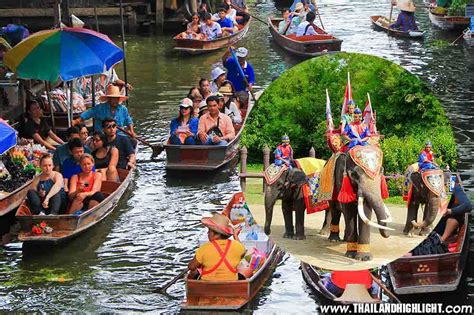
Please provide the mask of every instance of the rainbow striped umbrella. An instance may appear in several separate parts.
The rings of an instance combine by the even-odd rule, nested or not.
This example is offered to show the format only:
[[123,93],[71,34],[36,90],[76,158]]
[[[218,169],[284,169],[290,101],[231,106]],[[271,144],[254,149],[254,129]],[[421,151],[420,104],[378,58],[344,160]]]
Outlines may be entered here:
[[102,73],[124,58],[123,50],[113,43],[109,37],[103,34],[88,29],[80,28],[70,28],[66,27],[64,28],[41,31],[33,34],[18,44],[5,54],[4,59],[4,64],[17,74],[18,78],[44,80],[54,82],[58,80],[67,81],[79,77]]

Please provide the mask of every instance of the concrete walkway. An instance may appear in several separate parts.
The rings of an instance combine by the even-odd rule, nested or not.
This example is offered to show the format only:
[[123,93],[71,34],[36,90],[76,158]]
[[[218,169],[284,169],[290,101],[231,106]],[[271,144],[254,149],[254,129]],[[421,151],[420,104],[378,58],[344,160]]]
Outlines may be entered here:
[[[407,209],[402,206],[387,205],[393,217],[393,221],[387,225],[396,231],[389,231],[390,238],[383,238],[377,229],[371,227],[371,250],[374,260],[362,262],[344,256],[346,250],[346,246],[345,242],[329,242],[326,237],[319,234],[324,221],[324,212],[315,213],[305,216],[305,228],[306,240],[298,240],[286,239],[282,237],[284,233],[284,221],[280,205],[275,204],[271,230],[274,241],[288,253],[303,261],[324,269],[335,270],[356,270],[373,268],[390,262],[400,257],[411,250],[419,244],[425,237],[419,236],[407,236],[403,235],[403,229],[405,225]],[[265,219],[264,205],[248,205],[256,221],[263,226]],[[343,238],[344,225],[344,221],[341,216],[340,232],[340,237]],[[434,225],[438,222],[441,216],[439,214]],[[419,222],[421,222],[421,211],[419,211]],[[373,214],[371,219],[375,221],[375,214]]]

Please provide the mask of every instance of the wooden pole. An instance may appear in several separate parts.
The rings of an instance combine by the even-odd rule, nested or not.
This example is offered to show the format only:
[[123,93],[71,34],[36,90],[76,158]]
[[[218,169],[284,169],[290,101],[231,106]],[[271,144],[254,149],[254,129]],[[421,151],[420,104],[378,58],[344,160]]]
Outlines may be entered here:
[[325,30],[322,20],[317,4],[317,3],[318,2],[314,1],[315,10],[319,18],[319,20],[321,24],[323,30]]
[[68,115],[68,127],[70,127],[72,126],[73,114],[73,82],[72,80],[68,82],[70,94],[69,100]]
[[94,6],[94,13],[95,17],[96,29],[97,32],[100,32],[99,23],[97,11],[97,6]]
[[[120,9],[121,29],[121,33],[122,47],[124,55],[123,62],[124,71],[125,91],[125,95],[128,96],[128,86],[127,88],[128,82],[127,69],[126,62],[125,43],[124,21],[123,18],[123,2],[124,1],[120,0]],[[127,97],[126,103],[128,108],[128,106],[129,102]]]
[[311,147],[310,151],[309,152],[309,157],[314,158],[315,158],[315,151],[314,147]]
[[157,30],[158,30],[161,32],[163,32],[164,20],[164,0],[156,0],[155,3],[156,3],[155,16],[155,22]]
[[[91,86],[92,94],[92,107],[95,107],[95,78],[93,74],[91,77]],[[96,121],[97,120],[93,119],[93,130],[95,130],[95,127]]]
[[55,133],[57,133],[56,130],[54,115],[54,108],[51,102],[50,93],[50,84],[48,81],[44,81],[46,93],[47,95],[47,99],[49,106],[49,111],[50,109],[52,127]]
[[[263,172],[269,167],[270,163],[270,148],[265,144],[263,151]],[[266,189],[266,182],[264,178],[262,188],[264,193]]]
[[391,1],[390,6],[391,4],[389,18],[388,24],[389,22],[388,31],[387,33],[390,33],[390,27],[392,19],[393,8],[393,4]]
[[245,192],[246,188],[246,183],[247,163],[247,158],[248,152],[246,147],[245,146],[240,149],[241,168],[240,173],[241,174],[242,174],[245,176],[241,176],[240,179],[241,188],[242,192]]
[[61,20],[61,10],[60,8],[61,4],[61,0],[55,0],[55,4],[53,9],[54,11],[54,25],[58,25],[59,27]]

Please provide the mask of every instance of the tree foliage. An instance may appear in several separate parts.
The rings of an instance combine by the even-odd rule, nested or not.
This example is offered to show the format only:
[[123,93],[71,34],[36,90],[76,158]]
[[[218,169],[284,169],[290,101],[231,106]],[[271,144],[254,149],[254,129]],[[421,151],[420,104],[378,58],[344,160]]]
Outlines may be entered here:
[[331,100],[331,108],[335,125],[339,125],[342,104],[347,78],[347,73],[350,72],[354,101],[363,111],[369,92],[371,98],[372,106],[377,116],[377,129],[385,136],[381,146],[384,152],[386,172],[402,173],[409,164],[415,162],[424,142],[428,140],[433,142],[434,150],[443,166],[448,164],[454,169],[456,162],[456,148],[451,127],[440,102],[431,94],[426,84],[403,68],[388,61],[374,56],[350,53],[339,53],[309,60],[289,69],[267,88],[252,111],[246,125],[241,143],[249,148],[250,161],[261,161],[261,150],[266,143],[273,149],[279,144],[281,136],[285,133],[289,135],[296,156],[307,156],[311,146],[315,148],[317,157],[327,159],[331,153],[326,143],[326,118],[325,114],[326,100],[325,89],[328,89]]

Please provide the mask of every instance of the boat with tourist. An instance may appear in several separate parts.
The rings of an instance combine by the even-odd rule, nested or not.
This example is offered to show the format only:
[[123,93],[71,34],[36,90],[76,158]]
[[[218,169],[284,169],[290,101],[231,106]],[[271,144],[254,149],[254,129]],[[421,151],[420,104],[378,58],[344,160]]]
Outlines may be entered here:
[[248,31],[252,18],[250,17],[246,24],[238,25],[238,31],[232,34],[227,36],[223,36],[212,40],[208,40],[191,38],[183,38],[178,35],[173,38],[175,42],[175,46],[173,49],[176,51],[187,53],[193,55],[206,53],[218,50],[227,47],[234,45],[244,37]]
[[386,32],[389,35],[396,37],[408,38],[413,39],[423,39],[425,32],[423,31],[403,31],[396,29],[390,28],[390,24],[394,23],[396,21],[389,21],[387,17],[379,15],[374,15],[370,17],[374,29]]
[[[254,298],[261,289],[265,283],[271,276],[281,258],[283,253],[273,241],[262,232],[258,232],[258,240],[246,240],[246,234],[243,230],[239,235],[241,241],[248,251],[256,249],[254,252],[258,253],[259,258],[251,257],[249,262],[251,266],[257,266],[248,275],[249,277],[244,280],[228,281],[206,281],[194,279],[190,273],[185,277],[186,287],[186,297],[181,306],[181,310],[216,311],[222,311],[239,310]],[[250,211],[246,216],[236,220],[233,209],[247,209],[244,194],[241,192],[235,194],[225,208],[222,213],[231,219],[233,224],[240,224],[242,221],[249,222]],[[199,243],[204,243],[208,239],[202,239]]]
[[296,55],[306,57],[315,57],[330,53],[333,53],[341,51],[341,46],[343,41],[324,31],[324,33],[315,35],[306,35],[297,37],[296,34],[283,35],[278,32],[278,25],[284,19],[280,18],[273,18],[269,17],[267,22],[271,34],[275,42],[284,49],[289,52]]

